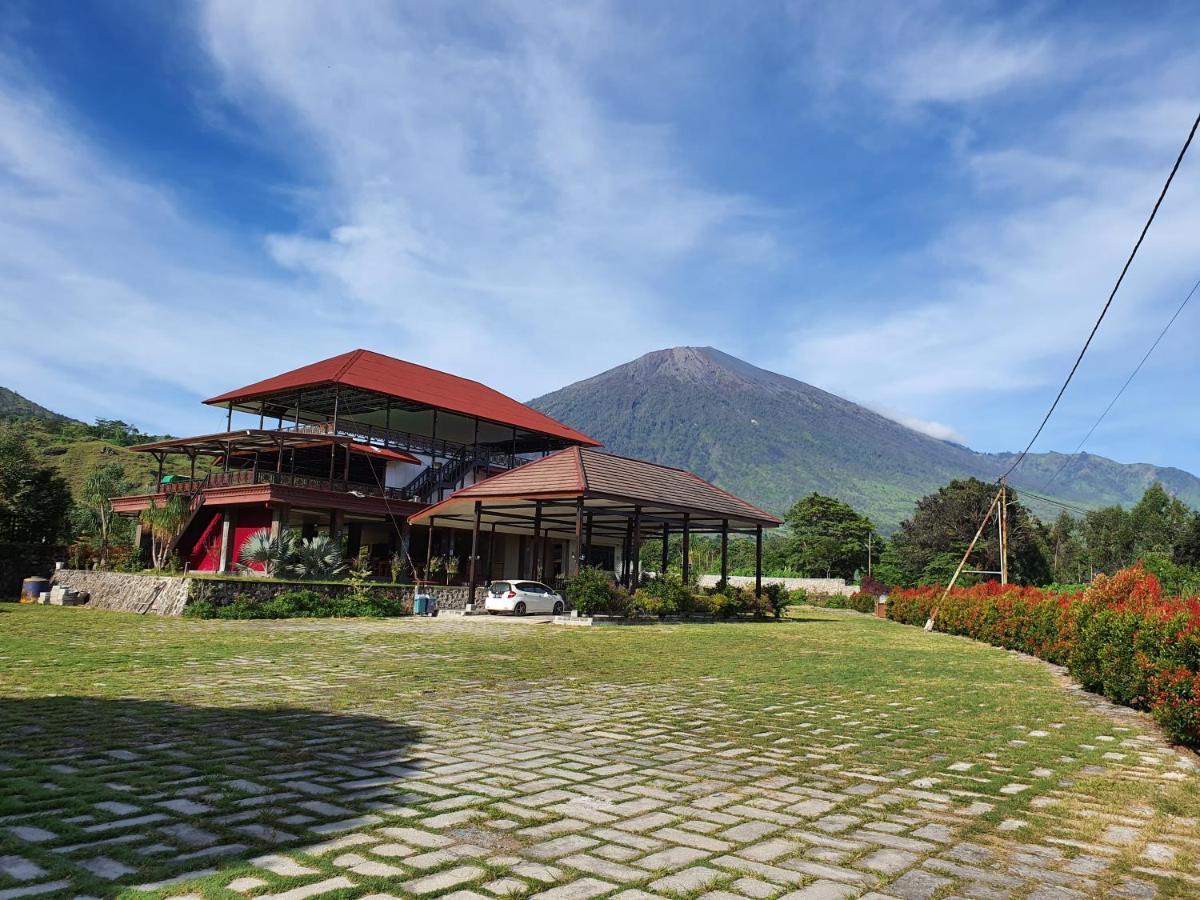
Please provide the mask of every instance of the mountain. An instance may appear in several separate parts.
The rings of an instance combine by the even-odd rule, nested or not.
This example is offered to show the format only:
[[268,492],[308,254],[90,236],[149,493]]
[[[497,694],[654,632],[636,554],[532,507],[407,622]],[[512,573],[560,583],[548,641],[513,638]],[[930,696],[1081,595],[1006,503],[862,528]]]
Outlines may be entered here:
[[[974,476],[991,482],[1007,469],[1015,454],[986,454],[923,434],[850,401],[794,379],[765,370],[710,347],[680,347],[655,352],[531,401],[530,405],[602,441],[610,451],[684,467],[772,511],[782,513],[798,498],[813,491],[838,497],[871,517],[887,533],[911,514],[915,501],[956,477]],[[1023,488],[1076,506],[1093,507],[1114,503],[1133,504],[1156,479],[1187,504],[1200,508],[1200,479],[1182,470],[1141,464],[1125,464],[1084,453],[1053,484],[1050,479],[1065,459],[1062,453],[1031,454],[1011,482],[1018,493]],[[1030,506],[1045,518],[1057,515],[1057,507],[1027,497]]]
[[7,388],[0,387],[0,419],[12,418],[35,419],[47,422],[68,423],[76,421],[46,408]]

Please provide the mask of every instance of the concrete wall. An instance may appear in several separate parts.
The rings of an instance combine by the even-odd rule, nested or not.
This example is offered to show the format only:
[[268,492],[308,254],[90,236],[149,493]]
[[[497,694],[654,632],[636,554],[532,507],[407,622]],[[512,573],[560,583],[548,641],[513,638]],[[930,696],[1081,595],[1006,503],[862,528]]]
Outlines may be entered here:
[[[858,586],[847,585],[844,578],[792,578],[763,576],[763,584],[781,584],[790,591],[800,589],[816,594],[850,596],[858,591]],[[756,580],[751,576],[729,576],[729,582],[735,586],[753,586]],[[701,575],[698,583],[705,587],[712,587],[719,583],[719,575]]]
[[[87,608],[165,615],[180,615],[189,603],[205,601],[221,605],[229,603],[239,596],[251,596],[264,601],[287,591],[311,589],[333,596],[344,595],[351,587],[345,583],[315,584],[308,582],[283,582],[247,579],[198,578],[181,576],[162,576],[83,570],[62,569],[53,574],[52,584],[88,592],[90,596]],[[465,586],[427,586],[422,592],[435,596],[440,609],[461,609],[466,606],[468,590]],[[370,589],[405,601],[410,611],[414,589],[412,585],[371,584]],[[477,588],[477,601],[482,602],[486,590]]]

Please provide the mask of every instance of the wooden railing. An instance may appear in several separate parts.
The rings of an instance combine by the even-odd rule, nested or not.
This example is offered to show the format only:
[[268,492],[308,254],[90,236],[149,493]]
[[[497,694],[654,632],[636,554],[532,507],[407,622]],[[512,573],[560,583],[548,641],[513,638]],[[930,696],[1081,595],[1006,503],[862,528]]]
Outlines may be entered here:
[[162,484],[159,489],[160,494],[200,495],[205,490],[246,485],[269,484],[340,493],[354,493],[369,497],[380,497],[397,500],[411,500],[415,497],[406,490],[372,484],[266,470],[247,469],[211,473],[204,478],[193,481],[181,481]]

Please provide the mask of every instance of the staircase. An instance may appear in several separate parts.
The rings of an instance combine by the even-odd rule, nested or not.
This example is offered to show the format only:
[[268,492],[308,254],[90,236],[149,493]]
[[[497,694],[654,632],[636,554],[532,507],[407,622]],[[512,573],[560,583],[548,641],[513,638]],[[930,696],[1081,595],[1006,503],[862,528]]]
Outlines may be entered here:
[[497,467],[514,468],[528,461],[524,459],[465,447],[439,466],[431,466],[423,471],[402,489],[405,496],[426,504],[434,502],[439,492],[443,489],[453,490],[459,482],[479,469]]

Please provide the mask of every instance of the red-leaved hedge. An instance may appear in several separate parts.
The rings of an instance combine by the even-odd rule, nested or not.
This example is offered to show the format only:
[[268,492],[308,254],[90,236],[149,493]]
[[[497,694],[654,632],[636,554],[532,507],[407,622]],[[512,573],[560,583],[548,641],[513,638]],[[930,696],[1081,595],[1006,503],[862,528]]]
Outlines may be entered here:
[[924,625],[936,605],[935,628],[1034,655],[1065,666],[1082,685],[1119,703],[1150,711],[1175,740],[1200,747],[1200,598],[1164,598],[1158,580],[1140,564],[1107,576],[1099,575],[1083,593],[1059,594],[1035,588],[990,583],[954,590],[939,604],[942,588],[896,589],[889,594],[888,617],[910,625]]

